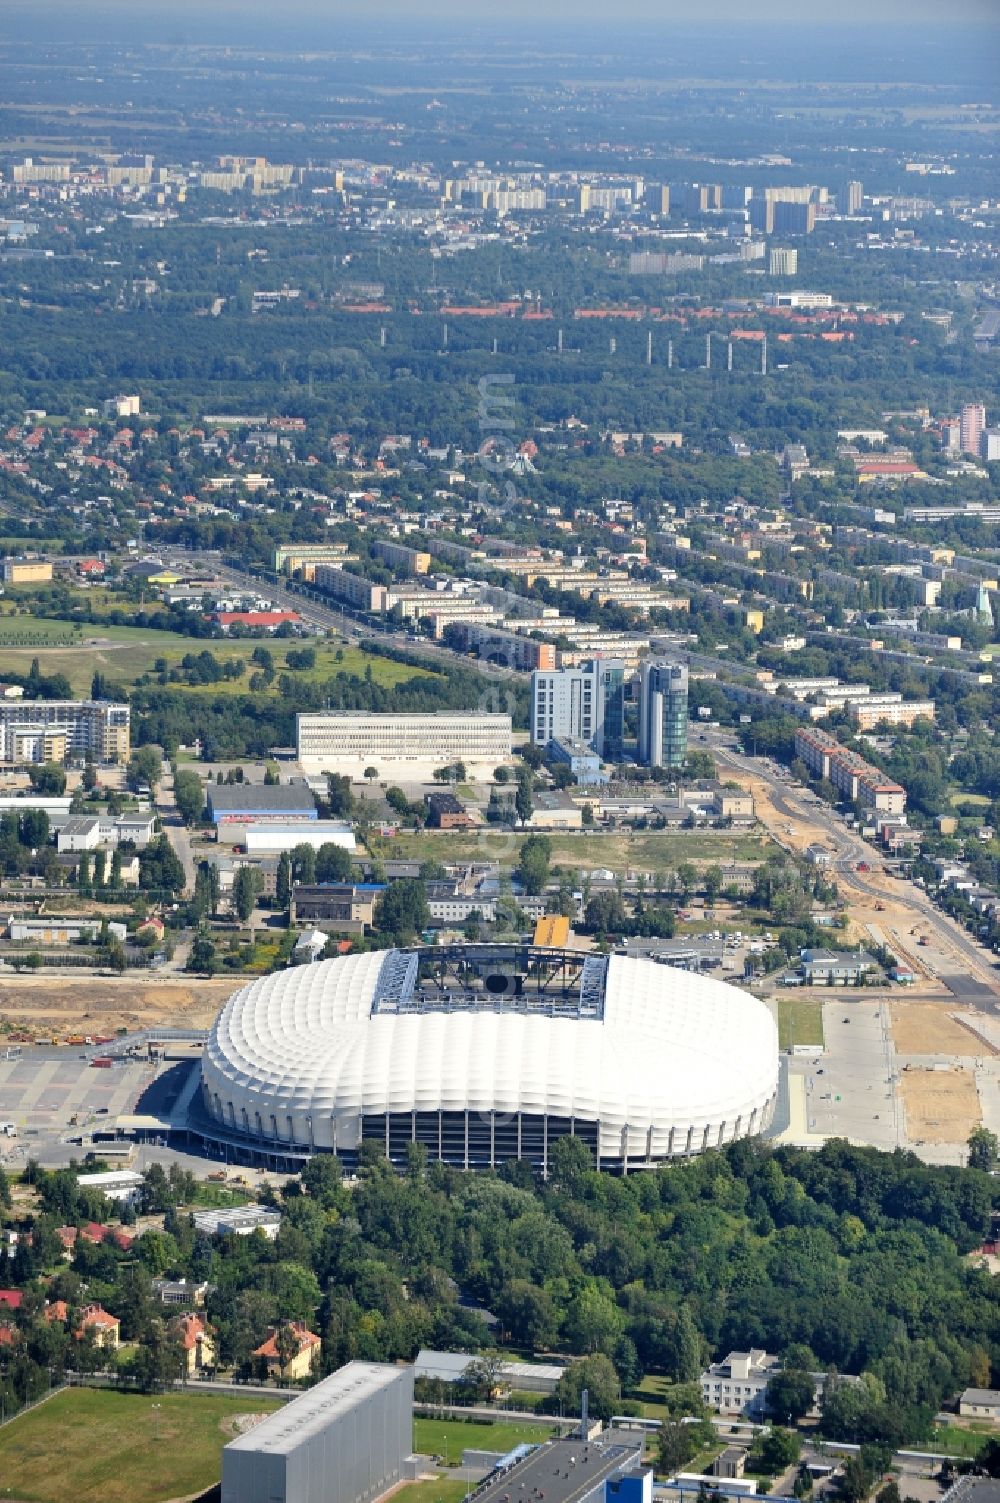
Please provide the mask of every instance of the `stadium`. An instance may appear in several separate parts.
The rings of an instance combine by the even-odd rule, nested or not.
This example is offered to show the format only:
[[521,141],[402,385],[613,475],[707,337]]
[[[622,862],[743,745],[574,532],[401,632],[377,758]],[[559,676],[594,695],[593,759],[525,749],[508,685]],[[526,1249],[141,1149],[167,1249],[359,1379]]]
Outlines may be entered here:
[[586,1142],[599,1168],[623,1171],[697,1153],[765,1130],[772,1120],[778,1084],[778,1033],[768,1006],[733,986],[645,959],[538,948],[527,945],[472,945],[354,954],[255,980],[228,999],[211,1032],[202,1061],[200,1137],[271,1161],[287,1162],[330,1150],[351,1164],[363,1142],[373,1140],[398,1164],[412,1141],[424,1144],[432,1157],[463,1168],[489,1167],[511,1159],[528,1159],[545,1172],[553,1143],[568,1133]]

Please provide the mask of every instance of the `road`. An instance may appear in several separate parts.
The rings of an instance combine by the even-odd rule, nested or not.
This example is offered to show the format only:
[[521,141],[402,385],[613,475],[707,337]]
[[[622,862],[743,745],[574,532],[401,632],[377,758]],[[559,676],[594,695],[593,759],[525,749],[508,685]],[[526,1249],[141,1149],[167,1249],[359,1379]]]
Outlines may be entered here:
[[[993,957],[955,921],[936,907],[929,895],[912,881],[885,876],[873,848],[838,818],[825,804],[815,802],[807,792],[777,773],[764,758],[750,758],[736,750],[725,733],[707,731],[702,733],[718,763],[745,778],[765,783],[769,800],[776,813],[789,821],[787,827],[769,830],[778,843],[801,854],[798,843],[785,838],[792,834],[828,849],[831,867],[841,891],[850,904],[851,896],[902,911],[919,922],[952,966],[937,972],[939,978],[963,1003],[1000,1016],[1000,992]],[[859,861],[877,868],[868,873],[857,872]],[[929,955],[918,955],[920,968],[928,969]],[[904,943],[890,948],[907,948]]]
[[[383,639],[389,644],[426,660],[429,667],[441,671],[469,661],[448,648],[422,638],[415,639],[410,632],[391,628],[370,617],[357,618],[343,606],[325,603],[309,586],[281,584],[271,575],[259,576],[224,562],[216,555],[174,547],[160,552],[164,562],[183,567],[195,567],[213,572],[240,591],[269,597],[281,608],[298,612],[306,623],[336,632],[347,641],[356,644],[364,640]],[[502,681],[526,678],[524,673],[477,658],[474,664],[479,672]]]
[[185,881],[184,893],[189,895],[194,893],[196,866],[192,853],[189,834],[178,812],[174,793],[173,774],[169,763],[164,761],[162,765],[162,775],[156,798],[156,811],[165,834],[184,869]]

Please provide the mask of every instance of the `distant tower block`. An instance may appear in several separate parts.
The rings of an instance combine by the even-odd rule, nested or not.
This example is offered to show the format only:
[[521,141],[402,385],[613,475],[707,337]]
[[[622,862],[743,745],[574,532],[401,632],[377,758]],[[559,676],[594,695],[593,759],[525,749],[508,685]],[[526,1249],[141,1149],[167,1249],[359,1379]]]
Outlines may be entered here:
[[616,338],[612,336],[609,341],[609,350],[610,354],[615,355],[617,348],[617,343]]
[[492,344],[492,351],[495,356],[498,352],[498,342],[497,338],[494,338]]
[[380,330],[380,344],[383,348],[386,346],[387,334],[386,328],[383,326]]
[[446,322],[443,326],[443,348],[448,349],[448,326]]
[[667,349],[667,367],[669,371],[673,368],[673,344],[672,340],[668,340]]
[[731,339],[727,343],[727,370],[731,372],[733,369],[733,344]]
[[562,353],[563,349],[563,331],[560,327],[558,331],[557,342],[557,348],[559,353]]
[[653,362],[653,338],[651,330],[647,335],[647,348],[646,361],[647,365],[651,366]]
[[711,370],[712,345],[712,335],[710,333],[706,335],[706,346],[705,369]]
[[762,341],[761,362],[761,375],[767,375],[767,337],[765,333]]

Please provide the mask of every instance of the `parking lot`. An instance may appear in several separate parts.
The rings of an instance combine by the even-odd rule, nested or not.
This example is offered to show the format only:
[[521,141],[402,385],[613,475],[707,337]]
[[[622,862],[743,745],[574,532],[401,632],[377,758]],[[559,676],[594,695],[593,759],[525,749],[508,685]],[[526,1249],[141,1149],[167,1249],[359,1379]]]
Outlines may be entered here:
[[810,1133],[850,1138],[884,1149],[893,1149],[905,1140],[894,1077],[896,1068],[887,1007],[882,1001],[854,1000],[858,993],[848,993],[823,1005],[825,1051],[813,1061],[794,1060],[794,1069],[805,1076],[807,1126]]
[[71,1138],[88,1137],[121,1114],[130,1111],[156,1074],[155,1064],[145,1060],[117,1060],[108,1068],[96,1068],[74,1048],[24,1046],[19,1055],[0,1059],[0,1122],[14,1122],[15,1135],[0,1137],[0,1156],[16,1165],[31,1157],[50,1167],[67,1162],[74,1148]]

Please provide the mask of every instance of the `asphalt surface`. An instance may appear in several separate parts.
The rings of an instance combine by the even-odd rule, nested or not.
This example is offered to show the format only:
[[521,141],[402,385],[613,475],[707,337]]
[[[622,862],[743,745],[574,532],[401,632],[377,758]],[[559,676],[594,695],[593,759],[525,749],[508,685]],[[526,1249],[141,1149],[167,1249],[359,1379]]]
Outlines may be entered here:
[[488,1483],[475,1493],[476,1503],[580,1503],[606,1479],[618,1471],[636,1465],[641,1458],[642,1436],[611,1431],[597,1441],[585,1442],[577,1438],[548,1442],[496,1480]]

